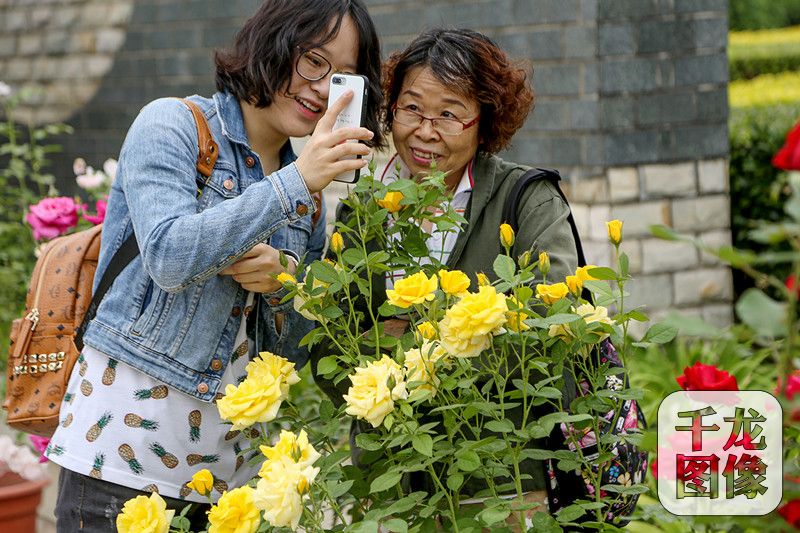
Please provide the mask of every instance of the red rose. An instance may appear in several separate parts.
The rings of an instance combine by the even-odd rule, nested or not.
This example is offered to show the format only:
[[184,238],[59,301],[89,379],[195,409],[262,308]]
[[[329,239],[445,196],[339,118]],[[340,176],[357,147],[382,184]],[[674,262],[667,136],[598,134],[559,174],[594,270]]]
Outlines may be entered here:
[[683,375],[677,377],[676,380],[683,390],[738,391],[738,385],[735,377],[731,375],[727,372],[712,365],[705,365],[697,362],[691,367],[685,367]]
[[799,287],[797,281],[793,273],[786,278],[785,283],[786,288],[791,292],[796,292],[798,300],[800,300],[800,285]]
[[800,122],[788,133],[784,146],[774,155],[772,161],[773,166],[786,170],[800,170]]
[[658,479],[658,460],[657,455],[650,463],[650,469],[652,474],[654,478]]
[[[790,401],[793,400],[795,395],[800,393],[800,370],[795,370],[789,377],[787,383],[785,393],[786,398]],[[781,377],[778,377],[777,387],[774,390],[774,394],[779,395],[782,391],[782,381]]]
[[795,499],[782,506],[777,512],[791,525],[796,528],[800,528],[800,499]]
[[97,225],[103,223],[107,209],[107,202],[104,200],[98,200],[95,205],[96,215],[89,215],[84,207],[83,218],[94,225]]

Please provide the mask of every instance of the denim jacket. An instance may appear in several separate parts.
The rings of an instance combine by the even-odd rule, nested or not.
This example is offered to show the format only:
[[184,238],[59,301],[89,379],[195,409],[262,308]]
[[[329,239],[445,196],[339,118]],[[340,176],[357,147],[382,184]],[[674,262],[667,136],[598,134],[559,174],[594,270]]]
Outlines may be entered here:
[[[217,93],[210,99],[194,96],[189,98],[202,108],[220,151],[210,179],[198,199],[197,183],[204,180],[195,167],[198,152],[197,129],[189,108],[178,99],[159,99],[144,107],[129,130],[120,155],[116,178],[111,191],[103,231],[95,288],[112,257],[130,233],[134,231],[140,253],[120,274],[103,300],[83,339],[85,343],[183,392],[205,401],[213,400],[234,349],[233,344],[243,316],[252,314],[245,306],[247,291],[229,276],[218,273],[261,241],[310,261],[320,258],[325,239],[324,223],[311,225],[315,204],[294,162],[295,156],[288,142],[281,152],[281,169],[265,177],[258,156],[249,145],[238,100],[228,93]],[[259,348],[287,357],[301,367],[309,357],[306,350],[298,347],[299,340],[314,326],[293,310],[291,300],[281,304],[284,290],[258,296],[253,317]],[[285,313],[280,334],[275,325],[275,313]]]

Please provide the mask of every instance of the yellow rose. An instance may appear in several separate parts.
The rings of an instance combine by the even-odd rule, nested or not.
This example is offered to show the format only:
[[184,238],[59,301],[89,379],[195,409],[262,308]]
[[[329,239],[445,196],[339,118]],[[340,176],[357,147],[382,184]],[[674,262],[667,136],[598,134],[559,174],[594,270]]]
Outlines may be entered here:
[[[384,355],[381,360],[368,363],[366,367],[355,368],[355,373],[349,376],[352,384],[344,398],[348,405],[346,412],[352,416],[368,421],[374,427],[379,427],[387,414],[393,411],[395,400],[408,398],[408,394],[402,370],[395,361]],[[390,378],[394,383],[393,388],[389,388]]]
[[406,379],[408,383],[415,382],[420,382],[416,385],[415,390],[428,391],[434,394],[440,383],[440,381],[435,372],[435,363],[447,356],[446,350],[436,343],[426,342],[419,348],[411,349],[405,352],[405,360],[404,364],[406,372]]
[[545,304],[552,304],[563,298],[569,293],[569,289],[565,283],[562,282],[550,285],[540,284],[536,286],[536,296],[542,300]]
[[258,357],[249,362],[246,367],[246,370],[248,378],[258,376],[269,376],[278,381],[283,400],[287,397],[290,386],[299,382],[300,378],[295,370],[295,363],[290,362],[286,358],[267,352],[260,352]]
[[297,283],[296,279],[293,275],[285,271],[280,273],[277,277],[277,281],[283,285],[293,285]]
[[228,384],[225,389],[225,396],[217,401],[217,407],[221,418],[233,423],[232,430],[242,430],[258,422],[265,422],[273,420],[276,416],[282,401],[287,397],[290,386],[300,380],[294,369],[294,364],[282,357],[266,352],[261,352],[257,358],[247,364],[247,378],[239,385]]
[[254,499],[255,490],[251,487],[245,485],[223,493],[217,503],[213,505],[208,513],[209,528],[207,533],[254,533],[258,530],[261,520],[261,511],[255,506]]
[[330,248],[334,253],[339,254],[344,249],[344,244],[342,235],[338,232],[333,232],[330,238]]
[[426,321],[419,324],[416,329],[422,338],[429,340],[433,340],[436,336],[436,329],[430,321]]
[[548,253],[543,251],[539,255],[539,269],[543,276],[547,276],[550,270],[551,265],[550,260]]
[[[308,441],[308,437],[304,429],[297,435],[287,430],[282,430],[278,442],[273,446],[260,445],[260,450],[265,457],[271,461],[288,461],[296,463],[303,467],[308,466],[312,466],[321,456]],[[261,472],[258,474],[263,477]]]
[[509,248],[513,246],[515,239],[515,234],[513,229],[508,223],[504,223],[500,225],[499,234],[501,243],[505,248]]
[[489,279],[483,272],[480,272],[476,274],[476,276],[479,287],[482,286],[487,286],[491,285],[491,281]]
[[598,279],[590,275],[588,271],[595,268],[599,268],[595,265],[585,265],[577,268],[575,274],[579,279],[582,283],[589,280],[595,280]]
[[443,291],[449,295],[460,296],[464,294],[469,289],[470,281],[469,277],[462,272],[457,270],[449,271],[442,269],[439,272],[440,285]]
[[390,303],[398,307],[406,309],[413,305],[433,300],[438,284],[438,279],[435,275],[429,278],[421,271],[408,277],[401,279],[394,283],[394,290],[387,290],[386,293]]
[[508,310],[506,298],[502,293],[498,294],[495,288],[491,286],[481,286],[477,293],[469,293],[447,310],[445,316],[450,319],[448,325],[451,331],[457,331],[460,337],[470,337],[484,335],[492,332],[504,324],[505,320],[505,314]]
[[619,245],[622,239],[622,230],[623,222],[616,219],[611,221],[606,222],[609,240],[615,245]]
[[468,358],[477,356],[491,345],[492,334],[488,334],[472,336],[460,336],[460,330],[450,327],[450,318],[446,316],[439,324],[440,340],[441,345],[450,356],[460,358]]
[[570,293],[577,297],[581,294],[583,283],[579,276],[575,275],[570,275],[566,277],[566,283]]
[[[608,316],[608,312],[607,308],[600,306],[595,307],[587,303],[572,309],[572,311],[581,316],[584,322],[588,325],[594,323],[602,323],[611,325],[612,321]],[[558,337],[566,342],[570,342],[575,336],[575,334],[568,324],[558,324],[549,326],[548,333],[550,337]],[[599,342],[609,336],[608,333],[601,331],[596,331],[599,336],[595,342]]]
[[381,200],[377,200],[377,204],[381,207],[386,209],[391,213],[395,213],[400,210],[402,206],[400,204],[404,197],[403,192],[395,191],[389,191]]
[[166,509],[166,502],[155,492],[148,497],[141,495],[126,501],[121,512],[116,519],[117,531],[121,533],[168,533],[171,521],[176,511]]
[[213,487],[214,478],[211,472],[207,469],[203,469],[193,474],[191,481],[187,483],[187,487],[204,496],[210,493]]
[[280,461],[268,461],[270,466],[267,476],[259,479],[253,496],[255,505],[259,509],[263,511],[264,518],[272,527],[289,527],[296,531],[303,509],[303,497],[298,489],[303,488],[307,489],[319,469],[313,469],[309,467],[301,468],[298,464]]
[[511,310],[506,313],[506,322],[505,326],[512,331],[519,332],[529,330],[531,327],[523,322],[530,316],[522,310],[523,305],[514,295],[507,299],[511,300],[517,310]]

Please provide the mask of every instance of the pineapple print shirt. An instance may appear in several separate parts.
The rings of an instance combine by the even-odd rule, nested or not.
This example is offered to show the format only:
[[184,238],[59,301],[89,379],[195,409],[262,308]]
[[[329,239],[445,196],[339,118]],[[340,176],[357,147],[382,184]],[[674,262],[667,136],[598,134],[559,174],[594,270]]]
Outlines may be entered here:
[[[61,421],[45,453],[50,460],[69,470],[138,490],[155,491],[165,496],[206,503],[207,499],[188,489],[185,485],[197,471],[207,467],[214,475],[215,483],[211,495],[215,502],[228,487],[242,486],[258,473],[259,464],[250,467],[238,451],[249,446],[243,432],[234,432],[220,419],[215,403],[206,403],[170,388],[148,376],[86,345],[71,376],[61,410]],[[221,391],[229,383],[238,384],[245,376],[253,345],[247,338],[244,318],[237,334],[236,350],[222,378]],[[252,292],[247,301],[247,306],[252,306]]]

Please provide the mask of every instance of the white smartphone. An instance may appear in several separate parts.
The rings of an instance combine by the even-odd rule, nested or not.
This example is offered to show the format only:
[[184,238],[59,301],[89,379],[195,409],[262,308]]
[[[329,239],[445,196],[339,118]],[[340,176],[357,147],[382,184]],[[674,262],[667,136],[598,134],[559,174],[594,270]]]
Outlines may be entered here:
[[[368,81],[365,76],[349,74],[335,74],[331,76],[328,103],[328,108],[348,90],[352,90],[354,95],[351,101],[339,115],[333,128],[334,130],[344,127],[357,127],[362,126],[366,110]],[[346,183],[355,183],[360,178],[360,169],[353,172],[347,172],[336,176],[334,180]],[[360,158],[362,156],[351,156],[347,159]],[[346,142],[359,142],[353,139]]]

